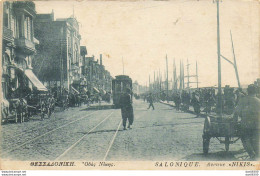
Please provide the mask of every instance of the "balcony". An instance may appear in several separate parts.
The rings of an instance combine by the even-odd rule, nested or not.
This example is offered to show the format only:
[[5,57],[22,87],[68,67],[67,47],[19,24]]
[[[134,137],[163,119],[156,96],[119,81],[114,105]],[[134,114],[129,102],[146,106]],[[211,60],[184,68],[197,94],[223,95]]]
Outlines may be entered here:
[[3,27],[3,39],[9,42],[13,42],[14,41],[13,36],[13,31],[10,29],[4,26]]
[[29,53],[27,54],[32,53],[33,53],[37,50],[35,50],[35,46],[33,42],[27,39],[23,38],[18,38],[20,39],[15,39],[15,43],[17,47],[18,48],[22,50],[24,51],[22,52]]
[[34,2],[30,1],[15,1],[13,5],[15,9],[15,11],[18,11],[23,12],[27,14],[30,14],[32,16],[36,16],[35,6]]
[[35,6],[34,2],[30,1],[18,1],[14,2],[14,7],[19,8],[30,8],[34,10],[35,10]]

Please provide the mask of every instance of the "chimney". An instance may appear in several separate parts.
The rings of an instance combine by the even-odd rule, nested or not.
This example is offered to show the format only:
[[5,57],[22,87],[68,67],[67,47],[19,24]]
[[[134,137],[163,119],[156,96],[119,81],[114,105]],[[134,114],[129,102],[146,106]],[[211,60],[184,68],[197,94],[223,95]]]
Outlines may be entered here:
[[100,54],[100,65],[102,65],[102,54]]

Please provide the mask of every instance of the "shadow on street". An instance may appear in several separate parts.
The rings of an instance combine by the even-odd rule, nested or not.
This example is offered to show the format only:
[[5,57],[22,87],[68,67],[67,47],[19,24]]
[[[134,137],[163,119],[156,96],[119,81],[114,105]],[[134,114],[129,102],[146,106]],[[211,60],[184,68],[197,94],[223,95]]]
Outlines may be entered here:
[[118,109],[116,108],[112,105],[99,105],[101,106],[97,105],[92,105],[94,106],[90,106],[84,109],[79,110],[81,111],[85,111],[94,110],[101,110],[114,109]]
[[[220,151],[206,154],[200,153],[195,153],[184,157],[182,160],[192,161],[196,160],[201,161],[231,161],[246,160],[248,158],[247,155],[245,157],[245,153],[244,149],[241,149],[237,151],[231,151],[225,152],[227,151]],[[239,157],[235,155],[243,155]]]
[[[105,133],[114,132],[118,131],[114,129],[112,130],[104,130],[94,131],[89,133],[85,132],[77,132],[82,134],[84,135],[87,134],[92,134],[101,133]],[[119,129],[121,130],[117,130],[120,131],[125,131],[127,130]]]

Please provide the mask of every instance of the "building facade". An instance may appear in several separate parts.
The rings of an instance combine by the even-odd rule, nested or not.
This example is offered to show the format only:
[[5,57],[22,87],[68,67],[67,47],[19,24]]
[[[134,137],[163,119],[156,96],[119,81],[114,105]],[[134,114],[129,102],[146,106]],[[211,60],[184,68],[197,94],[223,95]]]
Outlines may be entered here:
[[37,14],[35,21],[35,35],[41,44],[36,48],[37,50],[33,64],[35,71],[40,80],[44,82],[44,84],[50,87],[54,85],[66,88],[70,91],[76,87],[78,88],[81,82],[81,60],[80,45],[81,35],[79,34],[79,30],[78,21],[73,17],[61,19],[54,20],[54,14],[53,12],[50,14]]
[[92,94],[97,93],[102,93],[111,92],[112,84],[112,76],[111,76],[109,71],[106,70],[102,62],[102,54],[100,54],[100,58],[96,60],[95,61],[95,56],[87,57],[84,58],[82,64],[82,72],[85,77],[86,77],[87,81],[87,87],[90,91]]
[[16,98],[26,96],[25,94],[32,90],[34,87],[40,90],[47,90],[37,78],[32,71],[32,62],[36,52],[35,46],[40,43],[34,36],[34,22],[36,14],[35,8],[35,4],[30,1],[17,1],[9,2],[7,1],[3,3],[3,20],[2,55],[2,90],[4,98]]

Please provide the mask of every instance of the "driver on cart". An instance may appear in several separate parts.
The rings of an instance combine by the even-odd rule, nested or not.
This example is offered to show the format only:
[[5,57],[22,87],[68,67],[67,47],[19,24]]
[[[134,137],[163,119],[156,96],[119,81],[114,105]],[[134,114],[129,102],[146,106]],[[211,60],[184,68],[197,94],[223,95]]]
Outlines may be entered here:
[[259,126],[260,110],[259,112],[260,104],[260,100],[256,96],[256,87],[253,85],[249,85],[247,89],[248,93],[248,95],[240,99],[236,108],[235,109],[234,114],[234,118],[237,119],[238,115],[241,119],[241,140],[246,151],[249,155],[252,160],[254,160],[258,158],[259,154]]

